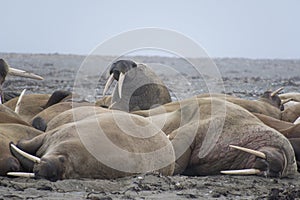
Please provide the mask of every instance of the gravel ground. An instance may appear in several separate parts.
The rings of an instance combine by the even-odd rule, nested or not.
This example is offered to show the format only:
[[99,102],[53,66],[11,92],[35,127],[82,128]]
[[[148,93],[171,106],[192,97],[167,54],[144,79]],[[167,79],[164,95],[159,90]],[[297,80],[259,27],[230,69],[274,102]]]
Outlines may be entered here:
[[[253,176],[215,176],[193,177],[182,176],[164,177],[157,174],[142,174],[142,175],[113,180],[93,180],[89,179],[77,180],[67,180],[52,182],[45,180],[0,177],[0,199],[132,199],[212,199],[216,198],[223,199],[291,199],[300,198],[300,187],[299,176],[281,179],[277,179]],[[152,66],[172,92],[173,100],[186,98],[201,93],[208,92],[209,84],[214,84],[220,92],[254,100],[265,91],[269,89],[273,90],[285,86],[284,92],[299,92],[300,80],[300,60],[276,60],[261,59],[219,58],[213,59],[221,76],[222,80],[207,76],[205,72],[200,74],[185,60],[177,58],[155,57],[133,57],[132,59]],[[85,56],[50,54],[16,54],[0,53],[0,57],[4,59],[13,67],[31,71],[44,77],[45,81],[34,81],[21,78],[8,77],[4,86],[5,90],[21,92],[25,87],[28,93],[51,93],[55,90],[62,89],[71,91],[75,88],[74,81],[81,72]],[[105,83],[105,74],[97,73],[85,77],[83,86],[89,88],[92,82],[98,81],[97,87],[87,89],[82,95],[84,99],[92,101],[96,98],[100,97]],[[91,61],[92,65],[104,72],[106,65],[112,58],[99,56]],[[204,65],[203,59],[192,59],[199,66]]]

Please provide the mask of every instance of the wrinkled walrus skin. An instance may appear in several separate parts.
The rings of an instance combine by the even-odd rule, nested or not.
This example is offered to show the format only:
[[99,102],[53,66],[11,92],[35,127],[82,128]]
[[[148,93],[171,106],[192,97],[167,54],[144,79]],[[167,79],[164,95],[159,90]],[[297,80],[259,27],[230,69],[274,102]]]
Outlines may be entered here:
[[[62,179],[79,178],[90,178],[109,179],[127,176],[136,173],[125,171],[121,171],[108,166],[98,160],[83,146],[82,137],[92,141],[96,146],[101,147],[103,146],[102,151],[97,153],[103,155],[118,166],[129,165],[131,170],[141,173],[154,170],[158,171],[164,175],[172,175],[174,170],[174,162],[175,160],[173,148],[169,140],[163,132],[159,130],[152,124],[148,120],[138,116],[117,112],[115,113],[109,112],[90,118],[66,125],[58,129],[53,130],[29,140],[22,140],[17,144],[20,148],[29,153],[34,154],[41,158],[41,162],[34,164],[33,171],[37,178],[44,178],[53,181]],[[123,118],[129,116],[140,125],[136,127],[132,126],[129,128],[138,135],[140,131],[140,126],[151,125],[145,130],[154,131],[154,135],[147,138],[142,138],[136,137],[126,134],[118,127],[114,118],[116,115]],[[98,141],[94,139],[99,133],[99,129],[98,122],[109,140],[119,147],[129,152],[139,153],[139,156],[133,158],[123,155],[118,152],[108,151],[106,147],[108,143],[104,143],[100,140]],[[150,159],[143,154],[155,151],[163,147],[167,147],[163,152],[155,154],[155,156]],[[168,165],[160,167],[160,162],[166,159],[173,160]],[[84,130],[79,138],[78,132],[80,129]],[[22,158],[18,159],[22,162]]]
[[[243,108],[227,101],[221,100],[217,98],[193,98],[184,100],[178,109],[178,103],[171,112],[172,105],[168,104],[167,113],[158,114],[158,109],[154,107],[154,115],[151,117],[151,109],[148,114],[153,123],[160,125],[162,121],[166,121],[162,129],[165,133],[169,135],[172,141],[176,155],[176,168],[175,173],[190,175],[207,175],[220,174],[220,170],[231,170],[253,168],[261,170],[261,175],[280,177],[287,176],[296,172],[296,165],[294,152],[292,147],[287,138],[275,130],[267,126],[252,114]],[[235,145],[261,151],[266,154],[267,159],[265,160],[248,153],[235,149],[229,147],[229,145]],[[193,132],[195,131],[195,127],[197,127],[194,140],[189,141]],[[211,114],[211,108],[212,104],[217,112]],[[185,119],[187,122],[180,126],[181,119]],[[213,131],[208,132],[208,127],[211,125]],[[181,148],[190,145],[185,151]],[[226,112],[222,112],[225,108]],[[224,120],[224,125],[221,121]],[[201,117],[194,117],[197,115]]]

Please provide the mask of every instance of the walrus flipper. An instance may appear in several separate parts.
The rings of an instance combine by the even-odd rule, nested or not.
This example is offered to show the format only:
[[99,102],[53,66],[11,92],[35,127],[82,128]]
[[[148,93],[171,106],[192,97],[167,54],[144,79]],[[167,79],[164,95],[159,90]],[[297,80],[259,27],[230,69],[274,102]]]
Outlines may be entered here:
[[20,154],[13,148],[12,149],[11,144],[13,144],[13,142],[10,142],[9,144],[10,150],[13,156],[16,157],[20,164],[23,170],[27,172],[32,172],[33,170],[34,162],[26,158]]
[[67,97],[72,95],[72,93],[68,91],[60,90],[56,91],[50,96],[50,97],[48,101],[44,107],[45,109],[60,102]]
[[[42,134],[29,140],[20,140],[17,145],[17,147],[26,152],[30,154],[35,155],[37,151],[41,146],[43,143],[44,138],[46,134]],[[13,155],[18,159],[23,169],[29,172],[32,172],[33,170],[34,162],[25,157],[18,152],[13,148],[12,148],[11,144],[14,144],[11,142],[9,146],[10,146],[10,150],[12,154]]]
[[20,140],[17,145],[17,147],[21,149],[30,154],[35,155],[38,150],[42,145],[44,141],[46,134],[41,134],[29,140]]
[[39,117],[35,117],[32,122],[32,126],[38,130],[45,132],[47,128],[47,124],[43,118],[38,116]]

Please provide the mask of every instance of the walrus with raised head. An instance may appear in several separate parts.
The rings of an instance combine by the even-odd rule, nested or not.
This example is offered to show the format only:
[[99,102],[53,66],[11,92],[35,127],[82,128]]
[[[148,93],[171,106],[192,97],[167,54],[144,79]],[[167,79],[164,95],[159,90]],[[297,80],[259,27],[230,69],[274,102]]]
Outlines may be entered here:
[[114,80],[117,80],[118,82],[113,93],[111,103],[113,104],[109,107],[112,109],[116,109],[129,112],[136,110],[146,110],[158,105],[162,105],[172,101],[168,89],[160,79],[149,67],[144,64],[136,63],[130,60],[119,60],[111,65],[109,72],[110,76],[106,84],[104,89],[103,96],[105,95],[108,89]]

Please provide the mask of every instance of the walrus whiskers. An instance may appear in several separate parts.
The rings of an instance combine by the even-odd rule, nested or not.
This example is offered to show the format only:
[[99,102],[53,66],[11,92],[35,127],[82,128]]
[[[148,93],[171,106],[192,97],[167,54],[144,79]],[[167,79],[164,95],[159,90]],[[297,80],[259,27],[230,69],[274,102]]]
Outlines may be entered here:
[[275,96],[277,94],[285,88],[283,87],[280,88],[271,93],[271,97]]
[[7,175],[10,176],[20,177],[33,178],[35,177],[35,174],[33,173],[19,172],[8,172]]
[[220,171],[220,173],[228,175],[257,175],[261,173],[261,171],[257,169],[242,169],[240,170],[226,170]]
[[230,147],[246,152],[254,155],[261,158],[266,159],[266,155],[262,152],[246,148],[233,145],[229,145],[229,147]]
[[20,149],[16,146],[14,144],[10,144],[12,148],[18,152],[20,154],[26,158],[36,163],[40,163],[41,161],[41,159],[35,156],[29,154]]
[[26,91],[26,89],[24,89],[21,93],[16,104],[15,111],[15,113],[19,114],[20,106],[22,99]]
[[122,93],[123,83],[125,78],[125,74],[121,72],[119,78],[118,85],[118,89],[119,97],[122,98]]

